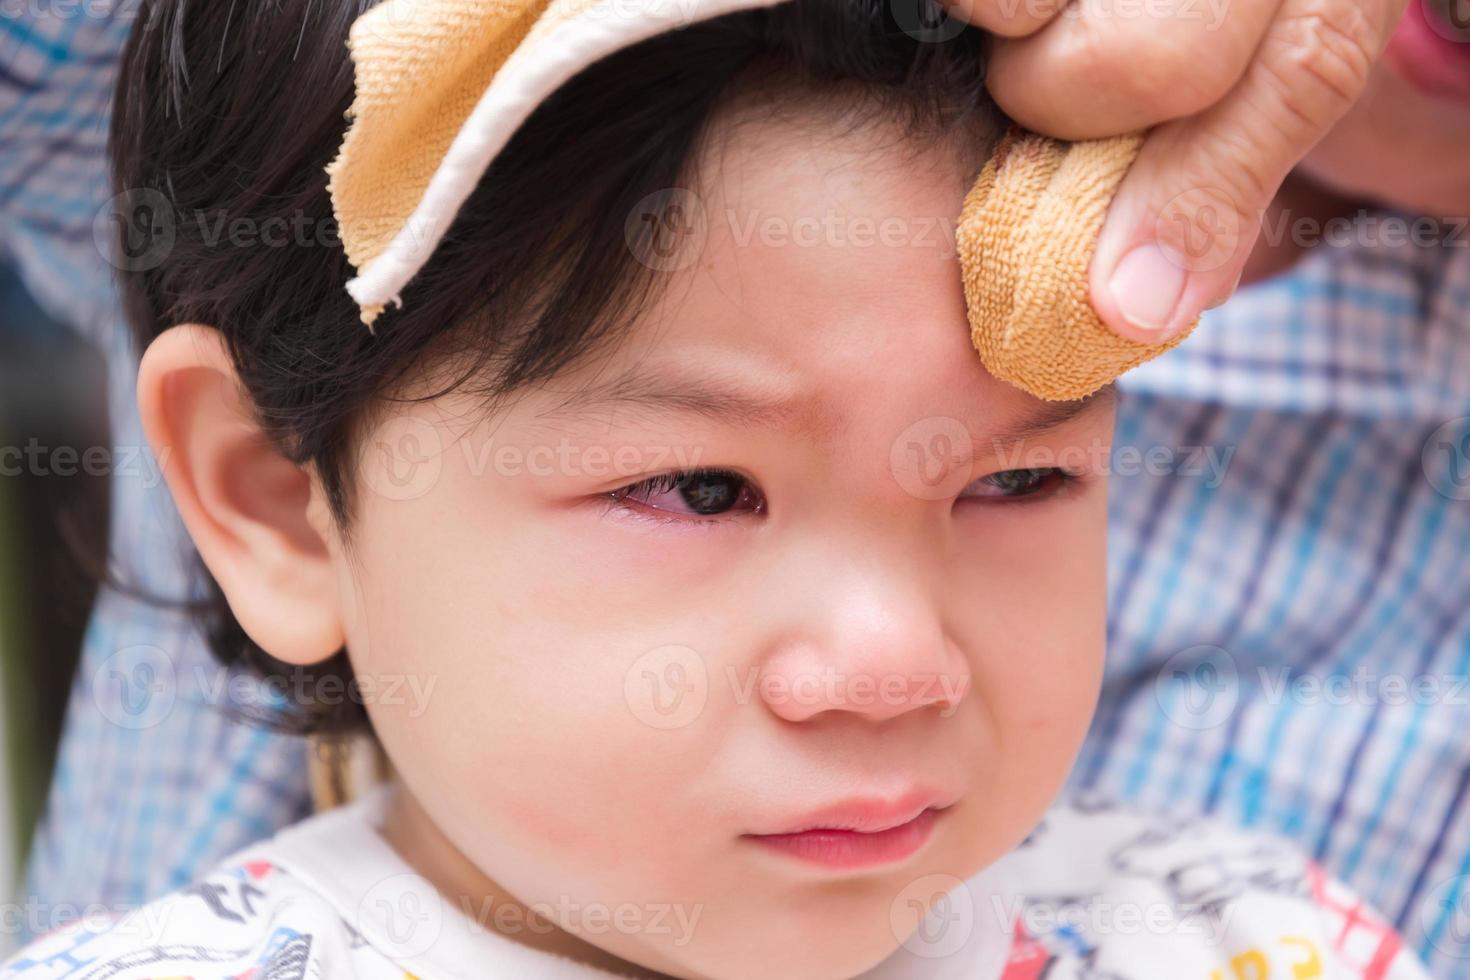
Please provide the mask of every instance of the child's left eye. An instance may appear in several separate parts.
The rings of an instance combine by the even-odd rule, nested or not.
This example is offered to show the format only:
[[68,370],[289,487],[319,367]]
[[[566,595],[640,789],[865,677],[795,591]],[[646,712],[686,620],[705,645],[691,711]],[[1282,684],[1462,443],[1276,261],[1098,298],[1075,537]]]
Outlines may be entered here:
[[1078,475],[1056,467],[1042,467],[1005,470],[990,474],[970,483],[960,498],[1005,499],[1042,496],[1057,491],[1076,479]]
[[606,493],[611,503],[626,506],[631,510],[649,510],[661,512],[675,518],[719,518],[739,509],[754,513],[764,512],[766,505],[764,498],[750,479],[729,469],[702,468],[665,473]]

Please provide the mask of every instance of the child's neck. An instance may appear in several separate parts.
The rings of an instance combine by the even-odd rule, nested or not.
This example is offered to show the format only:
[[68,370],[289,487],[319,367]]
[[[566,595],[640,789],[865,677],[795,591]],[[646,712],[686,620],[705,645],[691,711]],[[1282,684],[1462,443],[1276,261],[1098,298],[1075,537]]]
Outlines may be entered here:
[[[390,788],[390,798],[381,831],[385,839],[405,861],[428,880],[455,907],[485,929],[528,947],[622,976],[651,980],[671,980],[665,975],[631,963],[581,939],[531,910],[479,869],[442,833],[407,789],[396,779]],[[511,920],[522,923],[536,922],[537,927],[505,931],[495,924],[503,915],[479,915],[475,910],[502,909],[508,905],[518,913]]]

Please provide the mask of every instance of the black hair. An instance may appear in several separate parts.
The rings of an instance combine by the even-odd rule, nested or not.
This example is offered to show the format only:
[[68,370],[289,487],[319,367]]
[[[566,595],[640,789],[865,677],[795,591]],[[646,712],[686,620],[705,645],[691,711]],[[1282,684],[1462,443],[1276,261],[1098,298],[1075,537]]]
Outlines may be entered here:
[[[339,526],[351,524],[356,427],[428,359],[455,365],[448,387],[470,385],[490,399],[551,377],[606,345],[649,296],[657,277],[628,248],[624,217],[651,193],[688,184],[690,160],[716,109],[735,93],[765,87],[780,96],[821,95],[854,126],[879,115],[899,121],[914,137],[961,134],[983,159],[1000,123],[984,87],[984,34],[941,16],[933,0],[795,0],[700,21],[630,46],[582,70],[539,106],[496,158],[428,263],[368,333],[343,285],[353,272],[336,237],[325,169],[338,152],[354,87],[346,33],[368,0],[151,0],[142,4],[121,61],[109,150],[115,191],[133,198],[163,201],[173,216],[167,248],[120,273],[125,307],[139,350],[171,324],[196,321],[219,329],[264,429],[288,459],[316,468]],[[250,641],[203,567],[208,596],[195,610],[215,655],[224,665],[277,677],[292,671]],[[366,725],[361,703],[342,698],[290,705],[262,720],[283,731],[341,733]],[[225,234],[239,219],[292,234],[241,239]],[[351,678],[345,649],[312,670],[319,677]],[[127,241],[124,256],[149,255],[148,242]]]

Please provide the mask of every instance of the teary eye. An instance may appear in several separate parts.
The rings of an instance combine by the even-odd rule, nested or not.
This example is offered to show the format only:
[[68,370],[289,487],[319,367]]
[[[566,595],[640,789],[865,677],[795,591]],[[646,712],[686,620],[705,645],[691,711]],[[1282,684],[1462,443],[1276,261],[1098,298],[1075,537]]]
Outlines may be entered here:
[[738,508],[753,513],[761,513],[765,508],[765,500],[751,480],[735,471],[717,468],[702,468],[667,472],[609,492],[607,496],[616,503],[626,505],[631,500],[633,509],[639,507],[664,513],[674,517],[693,518],[723,516]]

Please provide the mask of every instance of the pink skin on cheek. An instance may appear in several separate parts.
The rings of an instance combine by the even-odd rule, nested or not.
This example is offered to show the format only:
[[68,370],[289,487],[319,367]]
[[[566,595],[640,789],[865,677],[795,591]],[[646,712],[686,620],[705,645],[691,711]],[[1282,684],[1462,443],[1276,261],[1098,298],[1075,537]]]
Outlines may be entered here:
[[548,850],[563,856],[585,854],[596,856],[597,842],[587,828],[578,825],[560,815],[555,808],[525,799],[512,797],[500,800],[506,825],[516,827],[523,833],[530,833]]

